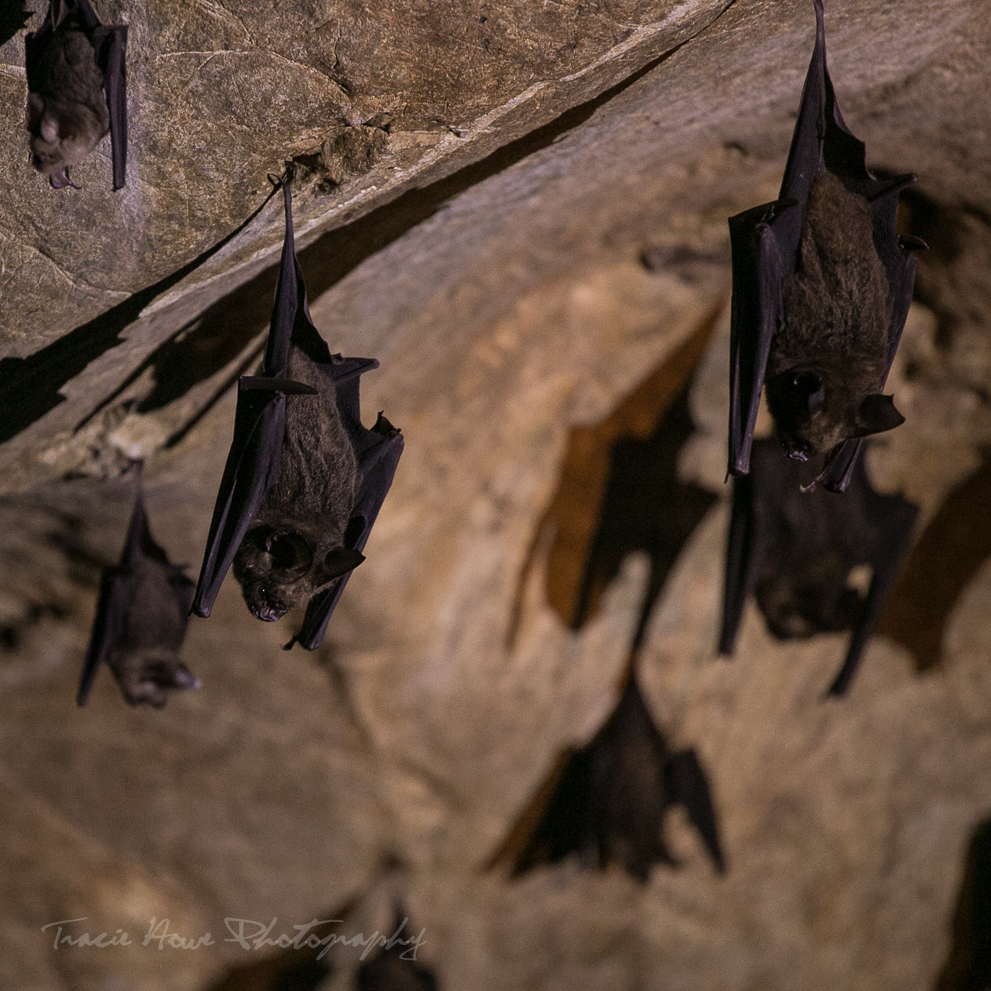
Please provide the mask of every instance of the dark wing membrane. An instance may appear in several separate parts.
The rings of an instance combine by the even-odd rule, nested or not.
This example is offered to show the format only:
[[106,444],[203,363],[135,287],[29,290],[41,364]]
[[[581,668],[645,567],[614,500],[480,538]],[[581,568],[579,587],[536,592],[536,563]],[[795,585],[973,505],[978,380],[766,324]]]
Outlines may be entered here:
[[897,576],[901,562],[908,549],[919,510],[918,506],[899,495],[885,496],[877,493],[870,487],[862,461],[850,470],[858,489],[863,487],[867,513],[875,534],[868,552],[873,574],[863,614],[854,630],[844,663],[827,693],[838,697],[846,693],[858,668],[862,653],[875,629],[888,594]]
[[85,26],[96,57],[97,64],[103,74],[103,87],[109,111],[113,175],[113,188],[117,190],[123,187],[126,181],[127,135],[126,82],[126,49],[128,29],[127,24],[101,25],[88,0],[63,0],[63,7],[77,9]]
[[126,66],[127,25],[112,25],[95,29],[91,35],[97,61],[104,78],[103,86],[109,111],[113,174],[113,187],[116,191],[126,184],[127,137]]
[[[77,695],[77,704],[81,706],[85,704],[99,668],[122,638],[132,601],[133,585],[133,568],[143,553],[146,542],[152,542],[143,505],[141,482],[141,467],[139,462],[137,469],[137,485],[135,503],[119,565],[105,569],[102,575],[96,615]],[[164,555],[160,548],[154,545],[159,554]]]
[[[380,414],[375,426],[370,430],[360,427],[364,436],[354,444],[362,479],[351,516],[346,543],[349,548],[359,551],[363,550],[383,502],[391,486],[404,446],[402,433]],[[301,629],[287,645],[287,649],[297,642],[310,651],[321,645],[330,618],[350,576],[349,572],[312,597],[306,611]],[[355,398],[357,394],[357,378],[354,383]]]
[[[749,471],[750,451],[771,342],[782,317],[781,280],[781,263],[777,239],[772,227],[776,204],[767,204],[730,218],[733,279],[731,314],[731,347],[729,453],[728,475],[744,475]],[[798,212],[785,208],[786,213]]]
[[753,449],[753,470],[750,475],[734,479],[733,501],[727,543],[722,622],[718,649],[720,654],[732,656],[746,603],[754,593],[761,565],[772,538],[775,517],[779,514],[785,490],[795,483],[796,473],[794,464],[786,458],[775,440],[763,439],[755,442]]
[[85,704],[100,665],[107,660],[114,647],[119,643],[124,631],[133,593],[133,577],[129,571],[118,568],[106,568],[102,576],[96,616],[77,694],[77,703],[80,707]]
[[285,427],[285,397],[283,393],[267,389],[255,389],[243,377],[239,381],[233,440],[218,493],[203,562],[192,606],[193,612],[202,617],[208,617],[225,576],[259,506],[278,477]]
[[271,319],[270,332],[263,364],[263,375],[275,377],[286,377],[288,369],[290,344],[295,344],[315,363],[327,363],[331,361],[329,349],[310,319],[304,279],[295,252],[292,212],[291,181],[295,174],[295,167],[289,166],[283,184],[285,216],[285,233],[278,284]]
[[760,556],[756,549],[758,524],[753,511],[753,483],[751,475],[734,479],[732,508],[727,543],[724,585],[722,623],[718,646],[719,654],[730,655],[734,654],[736,639],[745,606],[751,594],[760,562]]
[[685,808],[689,818],[701,836],[719,873],[726,873],[726,863],[719,834],[718,823],[707,778],[694,750],[689,749],[672,754],[665,769],[666,791],[670,802],[680,804]]

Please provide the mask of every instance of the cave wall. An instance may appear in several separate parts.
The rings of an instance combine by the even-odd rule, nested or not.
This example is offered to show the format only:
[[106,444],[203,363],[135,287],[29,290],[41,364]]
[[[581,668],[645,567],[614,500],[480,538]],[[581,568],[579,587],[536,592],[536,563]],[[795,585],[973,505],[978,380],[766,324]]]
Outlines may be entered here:
[[[985,91],[991,27],[978,1],[826,4],[829,63],[845,118],[878,170],[920,175],[899,223],[931,242],[890,386],[908,422],[872,447],[868,467],[878,489],[903,491],[922,507],[914,560],[847,699],[821,701],[846,647],[842,635],[778,644],[751,606],[733,662],[715,657],[728,496],[724,475],[729,274],[727,216],[775,197],[812,41],[810,3],[477,4],[470,11],[332,4],[161,3],[100,3],[101,16],[128,21],[132,149],[126,190],[110,192],[107,148],[76,172],[81,190],[52,191],[26,162],[22,33],[0,48],[7,123],[2,249],[3,304],[0,640],[2,843],[0,942],[10,985],[25,988],[202,988],[270,953],[225,942],[224,917],[279,921],[274,933],[348,907],[348,926],[387,928],[396,892],[426,935],[422,956],[445,987],[931,988],[945,962],[968,841],[991,804],[987,454],[991,431],[989,132]],[[405,431],[406,453],[367,550],[318,652],[281,651],[293,618],[261,627],[229,580],[209,621],[192,620],[183,657],[205,685],[156,712],[127,709],[105,671],[84,710],[73,703],[101,568],[118,556],[134,484],[124,467],[143,456],[152,530],[173,559],[197,567],[230,434],[235,374],[252,361],[266,328],[283,217],[265,176],[296,155],[304,167],[295,202],[297,239],[314,321],[334,350],[381,359],[362,385],[366,422],[380,408]],[[688,394],[695,431],[678,455],[678,475],[717,497],[667,577],[636,662],[646,699],[672,745],[695,747],[711,777],[730,867],[718,878],[679,810],[667,816],[667,837],[680,868],[657,867],[644,887],[619,870],[585,873],[572,861],[511,879],[492,860],[564,748],[587,742],[612,709],[647,585],[647,560],[630,555],[587,622],[573,630],[556,601],[599,510],[594,484],[577,493],[565,469],[577,448],[590,466],[618,436],[652,427],[659,400],[644,391],[693,337],[705,345]],[[42,925],[86,916],[95,933],[125,928],[139,944],[154,916],[184,935],[214,934],[213,947],[52,947]],[[928,665],[896,611],[932,614],[939,647]],[[923,581],[940,567],[958,580],[937,615]],[[350,986],[356,955],[340,951],[326,986]],[[577,519],[570,563],[554,535]],[[954,537],[944,508],[966,502]],[[368,155],[341,154],[349,133]]]

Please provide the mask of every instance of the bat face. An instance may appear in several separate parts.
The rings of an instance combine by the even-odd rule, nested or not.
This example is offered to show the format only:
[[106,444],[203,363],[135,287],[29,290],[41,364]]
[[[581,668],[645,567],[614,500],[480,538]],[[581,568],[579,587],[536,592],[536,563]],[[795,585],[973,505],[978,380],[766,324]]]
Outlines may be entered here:
[[277,621],[291,608],[308,600],[321,588],[357,567],[365,558],[360,552],[347,548],[323,534],[305,533],[301,530],[263,524],[248,531],[233,561],[233,572],[242,589],[245,601],[254,616],[264,621]]
[[353,448],[339,414],[334,381],[295,344],[290,348],[289,371],[293,379],[314,389],[316,394],[287,397],[286,420],[278,480],[261,504],[233,560],[233,569],[252,615],[264,621],[277,621],[292,607],[309,600],[316,591],[356,567],[364,558],[361,553],[344,546],[359,481],[358,463]]
[[847,190],[840,178],[822,168],[812,185],[803,219],[796,271],[782,280],[783,323],[773,337],[767,365],[767,399],[782,445],[791,457],[801,460],[831,449],[847,438],[858,437],[896,427],[904,418],[879,394],[885,377],[891,311],[886,274],[874,242],[872,216],[867,199]]
[[778,639],[807,638],[819,632],[835,632],[852,628],[863,617],[865,601],[856,589],[847,584],[853,565],[832,547],[816,549],[824,552],[817,556],[810,555],[802,561],[782,561],[779,555],[769,554],[762,564],[756,588],[757,600],[770,630]]
[[97,65],[94,50],[86,35],[78,27],[78,20],[71,15],[53,32],[33,68],[27,108],[27,128],[31,136],[32,165],[41,173],[51,176],[60,175],[68,167],[79,163],[93,151],[96,145],[110,130],[110,117],[103,90],[103,74]]

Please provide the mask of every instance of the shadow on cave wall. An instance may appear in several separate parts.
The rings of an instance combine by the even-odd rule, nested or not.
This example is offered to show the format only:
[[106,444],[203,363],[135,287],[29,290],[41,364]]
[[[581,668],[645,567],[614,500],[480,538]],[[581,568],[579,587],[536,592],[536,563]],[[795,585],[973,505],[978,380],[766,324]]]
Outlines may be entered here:
[[[329,232],[298,254],[311,297],[319,296],[367,259],[437,212],[451,198],[543,149],[590,118],[600,108],[663,63],[683,46],[678,45],[647,63],[644,67],[594,98],[568,110],[551,121],[447,177],[420,188],[414,188],[352,222]],[[6,413],[0,428],[0,443],[10,440],[64,401],[60,390],[94,360],[121,342],[121,335],[146,306],[199,267],[247,226],[275,194],[271,192],[251,216],[219,243],[170,276],[141,291],[27,358],[0,359],[0,406]],[[223,368],[222,356],[237,354],[266,324],[258,315],[270,311],[279,269],[275,264],[209,308],[195,324],[181,330],[144,361],[141,369],[153,367],[159,393],[152,402],[162,404],[181,387],[184,392]],[[198,349],[203,364],[185,364],[185,358]],[[173,385],[165,377],[178,371],[181,378]],[[127,376],[128,384],[140,373],[136,371]]]
[[535,532],[519,577],[506,645],[512,649],[520,625],[524,591],[546,534],[554,532],[548,555],[545,593],[548,602],[570,629],[579,630],[596,612],[601,596],[630,552],[645,551],[650,561],[650,572],[615,709],[592,740],[581,748],[565,747],[488,862],[487,870],[507,869],[511,877],[574,854],[587,866],[617,862],[644,884],[655,862],[676,866],[663,841],[663,819],[670,804],[684,804],[720,873],[725,867],[708,780],[693,751],[670,752],[637,686],[636,667],[648,620],[683,546],[719,497],[692,483],[682,483],[677,476],[678,454],[694,430],[688,404],[692,379],[723,306],[721,302],[688,338],[596,427],[573,429],[555,493]]
[[988,991],[991,987],[991,818],[979,824],[973,835],[966,854],[963,876],[952,924],[952,943],[946,962],[934,985],[934,991]]
[[943,639],[948,621],[959,599],[977,572],[991,555],[991,447],[982,447],[980,467],[950,492],[905,559],[876,629],[905,647],[913,656],[917,671],[921,673],[935,668],[941,660]]
[[518,634],[526,585],[546,535],[553,533],[547,558],[546,601],[569,628],[578,629],[595,614],[600,597],[628,554],[641,549],[650,556],[651,574],[633,646],[639,646],[650,612],[682,547],[717,497],[695,485],[681,483],[677,477],[677,455],[693,428],[687,405],[691,379],[723,307],[721,302],[689,337],[596,427],[572,429],[555,493],[534,532],[518,581],[506,643],[511,650]]

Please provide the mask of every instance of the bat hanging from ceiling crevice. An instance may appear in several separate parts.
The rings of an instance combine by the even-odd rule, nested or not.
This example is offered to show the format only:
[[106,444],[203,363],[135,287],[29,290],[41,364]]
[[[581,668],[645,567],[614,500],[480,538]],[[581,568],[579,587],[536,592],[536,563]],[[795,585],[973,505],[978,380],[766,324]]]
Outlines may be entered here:
[[41,28],[25,37],[25,61],[28,89],[27,118],[33,167],[47,176],[55,189],[73,185],[67,171],[90,155],[100,140],[109,132],[112,146],[113,189],[118,190],[125,186],[127,147],[126,66],[127,24],[102,26],[88,0],[51,0]]
[[837,492],[846,489],[863,437],[895,427],[904,419],[882,391],[903,330],[912,294],[917,262],[908,250],[925,246],[917,238],[897,236],[895,228],[898,193],[916,179],[913,174],[878,180],[866,169],[865,146],[848,130],[839,109],[827,67],[822,1],[815,0],[816,38],[778,200],[743,212],[729,220],[733,266],[728,477],[749,472],[751,445],[763,386],[780,442],[790,456],[803,461],[822,454],[826,462],[816,481]]
[[322,642],[328,621],[353,570],[364,560],[363,549],[391,483],[403,449],[403,435],[380,414],[371,430],[360,423],[359,376],[378,366],[377,360],[333,355],[310,320],[306,291],[294,244],[290,186],[296,170],[290,163],[282,180],[286,229],[271,328],[260,375],[239,378],[233,440],[221,481],[193,604],[195,614],[208,617],[225,575],[232,565],[250,611],[258,620],[275,621],[296,605],[308,602],[303,625],[286,647],[298,642],[311,651]]

